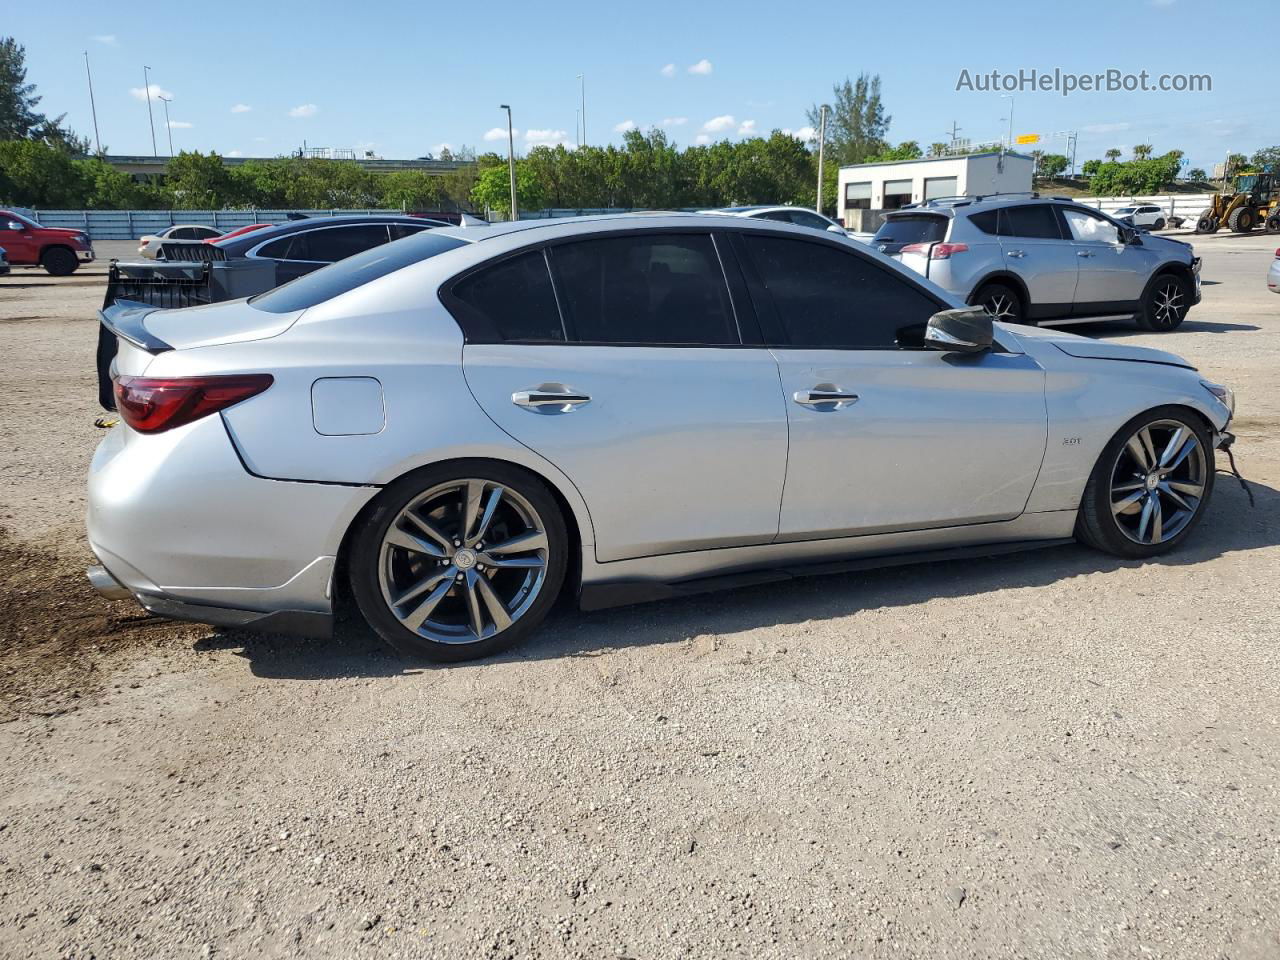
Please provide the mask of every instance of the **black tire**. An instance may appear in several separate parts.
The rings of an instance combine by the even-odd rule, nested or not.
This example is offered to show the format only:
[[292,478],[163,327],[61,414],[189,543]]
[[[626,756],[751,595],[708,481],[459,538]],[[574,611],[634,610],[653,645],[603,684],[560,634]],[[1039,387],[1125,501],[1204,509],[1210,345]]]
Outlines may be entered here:
[[1233,211],[1228,219],[1228,226],[1231,231],[1237,233],[1250,233],[1257,224],[1257,216],[1252,207],[1241,207]]
[[1214,219],[1210,209],[1205,209],[1199,216],[1196,221],[1194,232],[1198,234],[1210,233],[1213,232],[1213,226]]
[[1025,319],[1026,309],[1021,296],[1014,288],[1005,283],[993,282],[982,286],[972,298],[973,305],[984,307],[993,319],[1009,323],[1022,324],[1029,322]]
[[1166,220],[1163,218],[1157,218],[1157,219],[1152,226],[1152,229],[1156,231],[1163,230],[1166,225]]
[[[1213,491],[1215,462],[1209,429],[1198,415],[1182,407],[1167,406],[1153,409],[1133,418],[1122,427],[1104,449],[1085,488],[1076,523],[1076,538],[1082,543],[1112,555],[1133,559],[1147,558],[1170,551],[1182,543],[1202,517]],[[1152,427],[1157,459],[1163,438],[1172,436],[1168,428],[1155,425],[1176,423],[1195,436],[1203,457],[1198,466],[1191,462],[1194,452],[1168,477],[1181,477],[1171,482],[1182,484],[1184,490],[1194,485],[1188,478],[1197,472],[1202,491],[1188,517],[1182,518],[1182,510],[1161,485],[1151,492],[1138,477],[1142,466],[1127,446],[1143,427]],[[1180,525],[1174,534],[1157,542],[1141,542],[1133,537],[1133,524],[1141,524],[1146,500],[1154,494],[1161,503],[1162,522],[1164,509],[1172,509],[1168,520],[1179,519]],[[1130,485],[1114,481],[1117,471],[1123,482],[1125,474],[1133,473],[1131,484],[1142,490],[1113,492],[1113,487]],[[1122,502],[1137,494],[1141,499],[1122,512],[1113,511],[1113,502]],[[1174,492],[1184,503],[1191,504],[1192,499],[1187,493]],[[1147,536],[1151,534],[1155,522],[1153,517],[1148,521]],[[1128,508],[1137,505],[1137,511]]]
[[[541,480],[520,468],[490,461],[460,461],[416,470],[388,486],[356,528],[348,558],[348,577],[357,606],[369,625],[386,643],[404,656],[442,662],[456,662],[490,656],[522,642],[537,628],[557,600],[567,573],[570,541],[565,520],[556,500]],[[510,496],[498,511],[529,509],[540,522],[546,541],[540,584],[528,607],[518,608],[526,599],[513,582],[517,612],[509,626],[499,627],[483,594],[504,591],[502,578],[534,576],[516,569],[485,571],[484,553],[477,548],[464,568],[456,550],[447,561],[407,550],[390,554],[384,566],[384,538],[409,506],[434,490],[471,480],[482,481],[486,493],[499,486]],[[436,564],[446,567],[437,588],[421,594],[431,598],[440,588],[446,591],[433,607],[444,620],[451,613],[460,620],[457,638],[435,639],[407,626],[394,611],[389,592],[400,573],[429,580]],[[449,514],[427,514],[423,517],[448,534]],[[486,630],[475,631],[468,623],[471,613],[470,598]],[[508,522],[499,511],[489,525],[492,531]],[[449,570],[465,578],[466,588],[454,585]],[[461,524],[462,505],[451,518]],[[422,629],[431,632],[435,621],[428,619]],[[472,589],[473,580],[485,579],[485,584]],[[491,625],[495,631],[482,636]],[[503,610],[512,612],[504,600]],[[392,545],[389,552],[403,549]]]
[[45,251],[41,258],[41,265],[51,276],[69,276],[78,269],[79,262],[75,254],[70,250],[64,247],[54,247]]
[[1139,327],[1156,332],[1169,332],[1177,329],[1183,322],[1191,306],[1191,292],[1186,280],[1176,274],[1166,273],[1156,277],[1143,296],[1142,309],[1138,316]]
[[1265,229],[1266,233],[1271,234],[1280,233],[1280,213],[1274,213],[1265,221]]

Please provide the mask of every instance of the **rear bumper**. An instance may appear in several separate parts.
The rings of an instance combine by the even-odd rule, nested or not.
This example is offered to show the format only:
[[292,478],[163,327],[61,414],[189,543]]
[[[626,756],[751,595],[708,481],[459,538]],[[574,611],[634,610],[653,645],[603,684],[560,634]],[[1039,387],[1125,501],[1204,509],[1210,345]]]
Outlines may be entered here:
[[121,425],[111,430],[96,451],[89,475],[87,524],[90,544],[104,571],[90,573],[99,591],[118,598],[127,593],[157,615],[214,624],[325,635],[332,610],[332,576],[343,535],[362,506],[377,492],[377,488],[267,480],[246,472],[218,415],[163,433],[144,437]]

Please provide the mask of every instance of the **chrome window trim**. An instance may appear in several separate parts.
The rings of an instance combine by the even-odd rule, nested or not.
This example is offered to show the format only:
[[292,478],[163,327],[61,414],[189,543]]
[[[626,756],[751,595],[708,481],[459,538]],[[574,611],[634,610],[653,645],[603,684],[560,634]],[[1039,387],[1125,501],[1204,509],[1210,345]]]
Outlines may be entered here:
[[370,218],[371,224],[355,223],[331,224],[298,231],[285,237],[273,237],[262,241],[245,253],[245,257],[257,259],[269,259],[281,263],[302,263],[326,265],[334,261],[310,260],[261,256],[259,252],[262,248],[274,242],[285,239],[291,239],[299,235],[328,230],[350,227],[373,225],[380,225],[386,230],[388,239],[383,242],[392,242],[390,238],[390,229],[391,223],[387,221],[379,221],[375,218]]

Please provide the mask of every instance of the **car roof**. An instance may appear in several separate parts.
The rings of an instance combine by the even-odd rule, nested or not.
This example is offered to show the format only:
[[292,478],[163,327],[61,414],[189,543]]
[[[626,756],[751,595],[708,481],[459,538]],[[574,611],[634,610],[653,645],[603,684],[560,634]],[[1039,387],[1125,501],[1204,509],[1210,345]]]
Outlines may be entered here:
[[431,226],[440,222],[418,217],[390,214],[373,214],[367,215],[336,217],[312,217],[288,221],[248,232],[230,239],[223,247],[229,254],[238,254],[268,240],[322,227],[363,224],[367,223],[421,225]]
[[891,219],[911,215],[932,215],[952,218],[987,210],[1027,205],[1051,203],[1057,205],[1082,206],[1071,197],[1027,195],[987,195],[985,196],[942,198],[908,206],[886,213],[886,218]]
[[731,226],[735,229],[782,230],[794,232],[799,236],[811,238],[815,233],[814,229],[776,221],[769,221],[718,212],[646,211],[492,223],[487,225],[436,228],[433,233],[457,238],[470,242],[484,241],[521,234],[521,242],[530,242],[611,228],[621,230],[631,226],[654,228],[668,227],[677,229],[701,226],[709,230],[722,229]]

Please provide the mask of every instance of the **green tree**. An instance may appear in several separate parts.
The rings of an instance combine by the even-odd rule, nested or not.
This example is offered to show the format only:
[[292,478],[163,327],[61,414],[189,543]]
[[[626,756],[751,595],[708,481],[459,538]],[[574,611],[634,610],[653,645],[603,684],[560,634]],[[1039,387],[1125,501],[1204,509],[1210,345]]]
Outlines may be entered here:
[[36,86],[26,81],[25,48],[12,37],[0,37],[0,140],[20,140],[27,139],[42,140],[75,153],[88,152],[88,141],[77,136],[62,126],[63,114],[51,120],[36,109],[42,98],[35,93]]
[[1188,169],[1186,176],[1188,180],[1195,182],[1205,182],[1208,178],[1207,172],[1202,168],[1197,168]]
[[182,151],[168,162],[164,189],[172,196],[171,206],[177,209],[220,209],[236,200],[235,182],[219,154]]
[[1141,160],[1135,160],[1124,163],[1112,161],[1100,165],[1090,178],[1090,190],[1100,196],[1116,196],[1150,194],[1158,192],[1173,184],[1181,165],[1181,158],[1176,152]]
[[[470,200],[477,210],[494,210],[506,216],[510,216],[510,180],[508,167],[495,165],[488,167],[479,173],[472,188]],[[516,169],[517,202],[522,209],[529,210],[541,209],[545,204],[541,187],[536,181],[532,170],[524,160],[517,160]]]
[[419,170],[394,171],[381,177],[378,185],[381,195],[381,205],[390,208],[398,208],[409,211],[423,211],[434,210],[439,207],[442,195],[438,177]]
[[943,157],[947,155],[948,149],[948,145],[941,142],[935,142],[930,144],[927,154],[929,158]]
[[1057,154],[1045,154],[1039,160],[1039,175],[1046,178],[1056,178],[1065,173],[1069,165],[1069,160],[1065,155]]
[[1253,167],[1259,170],[1269,170],[1275,173],[1280,173],[1280,145],[1276,145],[1259,149],[1252,156],[1250,161]]
[[[838,165],[864,162],[871,155],[885,148],[885,139],[892,117],[885,113],[881,99],[881,77],[862,73],[852,82],[847,78],[833,87],[833,103],[828,106],[826,141],[827,156]],[[816,129],[820,122],[821,106],[815,105],[807,111],[808,122]]]
[[1102,161],[1097,159],[1093,159],[1083,162],[1081,172],[1084,177],[1090,178],[1096,175],[1102,165]]
[[85,205],[92,191],[92,183],[70,154],[65,150],[44,142],[33,140],[11,140],[0,142],[0,198],[19,206],[54,208],[79,208]]
[[863,162],[890,162],[916,160],[922,158],[922,152],[917,141],[905,141],[894,147],[884,145],[882,149],[867,157]]
[[1106,151],[1104,155],[1105,159],[1109,162],[1114,162],[1119,160],[1122,155],[1122,151],[1117,148],[1111,148]]
[[1134,160],[1147,160],[1152,154],[1153,150],[1153,146],[1149,144],[1139,144],[1132,147],[1133,157]]

